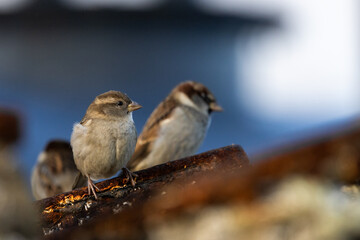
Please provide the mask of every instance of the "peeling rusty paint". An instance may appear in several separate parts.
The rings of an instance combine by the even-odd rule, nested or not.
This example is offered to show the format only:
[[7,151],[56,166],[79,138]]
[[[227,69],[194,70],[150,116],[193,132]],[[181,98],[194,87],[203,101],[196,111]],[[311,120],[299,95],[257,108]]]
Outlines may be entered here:
[[[139,173],[138,185],[135,190],[127,186],[119,191],[115,190],[114,195],[120,196],[112,206],[110,197],[98,202],[100,209],[95,206],[89,210],[104,210],[96,215],[82,215],[86,216],[95,216],[92,222],[85,223],[80,227],[66,229],[62,223],[63,231],[47,236],[46,239],[103,239],[106,232],[108,239],[146,239],[147,235],[146,228],[182,215],[190,211],[196,211],[205,206],[224,204],[247,204],[257,199],[281,181],[293,175],[309,175],[315,178],[347,183],[358,182],[360,175],[360,125],[356,124],[344,129],[289,146],[284,146],[276,152],[265,153],[258,157],[259,161],[248,168],[249,164],[245,154],[240,148],[233,146],[212,151],[188,158],[184,161],[168,163]],[[118,213],[107,214],[106,207]],[[131,206],[124,204],[124,202],[131,203]],[[95,217],[102,215],[101,219]]]
[[[52,233],[77,226],[81,223],[83,225],[90,220],[95,220],[98,216],[111,215],[117,212],[121,212],[139,205],[156,195],[158,190],[178,179],[186,179],[191,184],[201,175],[206,175],[210,174],[216,170],[222,172],[229,172],[248,167],[250,162],[242,148],[236,145],[226,147],[222,148],[157,166],[137,172],[136,185],[137,186],[133,187],[127,183],[127,179],[123,177],[118,177],[95,184],[99,187],[98,195],[99,199],[95,201],[92,196],[88,195],[86,187],[75,190],[71,192],[65,193],[46,199],[36,202],[41,214],[43,229],[47,229],[47,233]],[[88,206],[88,201],[92,202],[91,206]]]

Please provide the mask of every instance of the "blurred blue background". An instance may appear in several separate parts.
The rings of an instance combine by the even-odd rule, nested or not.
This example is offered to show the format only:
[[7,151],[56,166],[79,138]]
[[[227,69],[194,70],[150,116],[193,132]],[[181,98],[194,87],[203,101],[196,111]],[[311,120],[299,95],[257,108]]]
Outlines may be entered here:
[[21,116],[24,134],[18,149],[25,172],[29,175],[39,153],[50,139],[59,138],[69,140],[74,122],[81,120],[88,106],[96,95],[112,89],[125,92],[144,107],[133,115],[139,134],[147,118],[160,101],[179,83],[186,80],[193,80],[205,84],[215,95],[225,111],[213,114],[212,124],[200,152],[235,143],[241,145],[250,156],[274,146],[324,131],[360,113],[359,53],[359,6],[356,0],[332,1],[320,1],[244,0],[195,0],[191,1],[139,0],[66,0],[60,1],[1,0],[0,8],[0,106],[15,109]]

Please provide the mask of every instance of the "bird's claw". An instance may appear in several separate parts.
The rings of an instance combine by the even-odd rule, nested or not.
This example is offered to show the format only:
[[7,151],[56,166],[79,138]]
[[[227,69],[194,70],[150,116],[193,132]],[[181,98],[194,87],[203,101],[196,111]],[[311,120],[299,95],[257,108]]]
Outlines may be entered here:
[[130,181],[132,186],[134,187],[136,183],[137,182],[133,179],[135,178],[139,177],[137,176],[139,175],[132,172],[128,169],[127,168],[123,168],[123,171],[128,181]]
[[94,184],[90,178],[89,176],[88,178],[88,194],[91,195],[91,191],[93,193],[96,200],[98,199],[97,197],[96,190],[100,191],[100,189]]

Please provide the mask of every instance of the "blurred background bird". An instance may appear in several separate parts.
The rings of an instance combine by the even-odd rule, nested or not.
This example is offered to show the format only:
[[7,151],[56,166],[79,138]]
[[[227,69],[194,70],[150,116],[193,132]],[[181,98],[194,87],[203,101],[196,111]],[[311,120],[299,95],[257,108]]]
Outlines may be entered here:
[[158,106],[153,112],[147,121],[140,136],[139,136],[134,153],[128,165],[129,170],[139,170],[170,161],[189,156],[195,153],[203,141],[210,123],[210,116],[213,111],[222,111],[222,108],[218,105],[214,96],[203,84],[191,81],[178,84],[165,99]]
[[18,113],[0,108],[0,188],[1,192],[0,197],[0,239],[39,239],[40,233],[40,228],[37,224],[38,218],[25,181],[22,162],[18,158],[15,150],[21,136],[20,118]]
[[[72,187],[79,172],[75,165],[72,150],[69,142],[62,140],[53,140],[48,143],[43,151],[39,155],[31,177],[31,183],[33,195],[37,200],[55,195],[72,190]],[[84,183],[81,185],[84,186]]]

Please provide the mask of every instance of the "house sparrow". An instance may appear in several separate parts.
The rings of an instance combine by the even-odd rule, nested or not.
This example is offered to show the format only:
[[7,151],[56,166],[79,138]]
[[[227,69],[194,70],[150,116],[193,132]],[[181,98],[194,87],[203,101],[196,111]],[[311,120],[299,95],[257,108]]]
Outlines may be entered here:
[[71,137],[71,143],[73,150],[75,163],[80,172],[88,178],[88,192],[92,191],[97,200],[97,196],[94,188],[98,189],[92,181],[111,177],[121,169],[123,169],[125,173],[131,181],[132,185],[135,185],[132,174],[126,167],[126,165],[134,151],[136,143],[137,135],[132,115],[132,112],[143,107],[131,100],[126,94],[116,91],[110,91],[97,96],[89,106],[81,122],[74,125]]
[[210,123],[210,114],[214,111],[222,111],[222,108],[217,104],[214,96],[203,84],[191,81],[187,81],[180,84],[174,88],[164,101],[160,103],[150,116],[145,125],[141,134],[138,139],[134,153],[127,166],[131,170],[136,171],[156,165],[188,156],[195,153],[205,137],[207,129]]
[[33,194],[36,200],[40,199],[45,198],[68,191],[72,190],[72,186],[79,172],[76,167],[74,162],[72,150],[69,142],[61,140],[53,140],[48,143],[45,148],[43,152],[41,152],[32,173],[31,184]]

